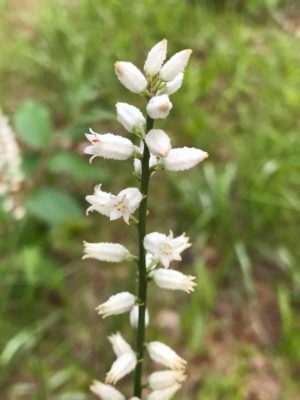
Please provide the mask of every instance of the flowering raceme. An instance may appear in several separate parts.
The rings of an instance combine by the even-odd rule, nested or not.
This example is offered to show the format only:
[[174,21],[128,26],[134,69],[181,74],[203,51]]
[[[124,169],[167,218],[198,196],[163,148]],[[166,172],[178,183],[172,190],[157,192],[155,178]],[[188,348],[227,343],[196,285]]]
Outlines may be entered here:
[[[145,347],[152,360],[166,368],[161,371],[154,372],[149,375],[147,400],[170,400],[181,387],[186,378],[187,362],[166,344],[156,341],[146,342],[145,332],[150,320],[147,307],[147,285],[153,281],[159,289],[176,290],[191,293],[196,287],[195,277],[169,268],[172,261],[181,261],[183,252],[191,246],[189,239],[184,233],[176,237],[171,230],[168,235],[157,232],[146,233],[146,220],[148,215],[147,202],[149,195],[149,182],[154,173],[162,170],[175,171],[183,171],[194,167],[209,156],[205,151],[192,147],[173,148],[170,137],[164,130],[154,127],[154,121],[167,118],[173,106],[169,97],[180,89],[184,80],[184,72],[192,52],[190,48],[177,52],[167,61],[167,40],[163,39],[150,50],[144,64],[143,71],[127,60],[115,62],[115,70],[118,80],[130,91],[146,97],[146,116],[136,106],[122,102],[116,104],[117,119],[130,137],[126,138],[112,133],[97,133],[92,130],[86,136],[89,142],[84,152],[91,156],[90,161],[97,157],[115,160],[127,160],[133,157],[134,175],[140,183],[140,188],[128,187],[115,194],[102,190],[101,183],[94,188],[94,193],[85,197],[88,203],[87,214],[95,211],[111,220],[123,220],[126,224],[133,223],[138,226],[138,256],[133,255],[123,244],[102,242],[84,242],[84,253],[83,258],[115,263],[137,262],[138,288],[136,295],[126,290],[113,295],[95,308],[98,314],[104,318],[129,312],[130,325],[136,329],[136,349],[132,348],[119,332],[112,334],[108,338],[116,358],[106,376],[105,383],[96,380],[89,389],[102,400],[126,400],[125,396],[113,386],[135,369],[133,397],[128,400],[142,400],[145,385],[142,381]],[[137,212],[137,216],[132,215]]]

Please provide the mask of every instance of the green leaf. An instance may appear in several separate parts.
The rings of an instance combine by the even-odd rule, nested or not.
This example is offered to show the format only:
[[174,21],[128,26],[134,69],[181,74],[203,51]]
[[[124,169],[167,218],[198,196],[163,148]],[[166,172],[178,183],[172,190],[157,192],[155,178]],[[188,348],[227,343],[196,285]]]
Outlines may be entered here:
[[24,142],[29,146],[35,149],[41,149],[47,147],[51,142],[53,138],[53,130],[50,112],[49,112],[48,108],[41,104],[32,100],[30,100],[23,103],[17,111],[14,121],[16,130],[17,133]]
[[100,169],[99,166],[90,164],[88,163],[88,159],[68,152],[63,152],[55,154],[51,157],[48,163],[48,167],[51,172],[59,174],[63,173],[67,174],[77,181],[83,181],[87,179],[98,179],[102,181],[106,180],[107,174],[104,169]]
[[47,187],[42,187],[33,193],[27,200],[26,204],[28,212],[30,213],[39,219],[46,222],[51,225],[55,225],[70,220],[79,218],[81,215],[80,208],[77,202],[71,196],[66,193],[53,188]]

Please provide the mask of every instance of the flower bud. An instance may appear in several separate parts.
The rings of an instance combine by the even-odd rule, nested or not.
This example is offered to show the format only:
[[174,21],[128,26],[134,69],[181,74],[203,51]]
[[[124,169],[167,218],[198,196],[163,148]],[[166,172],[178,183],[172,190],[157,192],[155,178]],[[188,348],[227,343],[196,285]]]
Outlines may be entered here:
[[112,315],[118,315],[127,312],[131,310],[135,303],[135,296],[128,292],[122,292],[112,296],[104,303],[96,307],[96,312],[97,311],[99,315],[102,315],[104,319],[105,318]]
[[[130,316],[130,322],[132,327],[137,328],[138,326],[139,308],[139,307],[140,306],[136,305],[131,309]],[[145,311],[145,326],[147,327],[149,324],[149,313],[147,309]]]
[[172,386],[175,384],[184,382],[186,378],[186,375],[181,371],[173,370],[175,371],[169,370],[165,370],[167,371],[160,371],[152,373],[149,377],[149,385],[152,390],[159,390],[167,388]]
[[102,157],[108,159],[121,160],[125,160],[129,158],[133,155],[134,147],[133,143],[129,139],[116,135],[109,133],[103,134],[99,134],[91,130],[90,129],[90,134],[86,134],[87,139],[91,142],[91,145],[85,148],[84,153],[91,155],[90,162],[96,157]]
[[163,165],[166,170],[175,171],[181,171],[189,169],[195,166],[199,163],[204,160],[208,157],[208,153],[205,152],[199,149],[193,148],[184,147],[180,148],[171,149],[167,156],[163,160]]
[[175,53],[166,63],[165,63],[161,69],[159,74],[161,79],[164,81],[172,81],[179,73],[183,72],[188,62],[192,52],[192,50],[188,49]]
[[135,367],[137,363],[137,359],[136,355],[132,350],[131,352],[127,352],[122,355],[116,359],[117,360],[113,363],[111,368],[109,372],[107,373],[105,382],[108,384],[115,384],[121,379],[132,371]]
[[165,289],[174,290],[181,290],[187,293],[194,291],[194,287],[198,285],[193,281],[197,278],[190,275],[186,275],[178,271],[170,269],[155,269],[150,275],[158,286]]
[[112,335],[109,337],[108,338],[111,344],[112,344],[113,350],[116,356],[119,357],[124,354],[128,352],[131,352],[132,350],[131,346],[128,344],[119,332],[116,332],[118,333]]
[[147,134],[145,138],[146,143],[152,155],[156,156],[165,157],[166,157],[169,152],[171,149],[171,142],[169,137],[163,130],[157,129],[151,129]]
[[136,107],[132,105],[125,103],[118,102],[116,105],[117,114],[117,118],[118,120],[128,132],[137,132],[144,133],[146,121],[141,111]]
[[134,93],[141,93],[146,89],[147,85],[147,81],[142,73],[135,65],[130,62],[115,62],[115,71],[118,78],[121,83],[129,90]]
[[184,359],[177,355],[175,351],[168,346],[163,343],[156,341],[150,342],[147,346],[148,351],[149,355],[152,360],[169,368],[173,370],[185,370],[187,362]]
[[167,51],[167,41],[168,40],[164,39],[163,40],[156,44],[149,52],[146,61],[144,65],[144,70],[147,76],[153,76],[157,74],[160,70],[162,65],[165,60]]
[[125,400],[125,397],[116,389],[113,386],[107,385],[95,380],[91,386],[90,385],[90,390],[102,400]]
[[170,98],[166,95],[158,95],[160,96],[155,96],[151,98],[147,105],[146,109],[149,116],[154,119],[163,119],[167,117],[169,113],[173,106],[169,99]]
[[164,389],[158,390],[156,390],[152,392],[148,395],[147,400],[170,400],[174,395],[181,387],[181,385],[176,383],[172,386]]
[[84,242],[84,255],[81,259],[93,258],[101,261],[112,262],[122,262],[130,257],[130,253],[123,245],[115,243],[94,243]]
[[181,87],[183,82],[184,76],[185,75],[181,72],[171,81],[166,83],[165,90],[164,88],[164,93],[168,95],[171,95],[178,91]]

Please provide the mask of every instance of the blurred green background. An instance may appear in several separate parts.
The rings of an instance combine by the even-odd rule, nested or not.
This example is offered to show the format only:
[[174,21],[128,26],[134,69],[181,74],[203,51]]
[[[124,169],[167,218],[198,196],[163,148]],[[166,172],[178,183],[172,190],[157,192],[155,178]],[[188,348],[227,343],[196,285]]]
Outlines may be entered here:
[[[91,166],[82,151],[85,145],[84,132],[89,128],[127,135],[116,121],[114,107],[118,100],[145,107],[144,100],[126,91],[115,78],[113,65],[116,60],[130,60],[142,67],[147,51],[164,36],[169,39],[169,54],[187,47],[194,49],[182,89],[172,97],[174,106],[170,118],[162,123],[176,146],[189,145],[208,151],[211,157],[198,167],[183,173],[157,173],[151,183],[149,230],[187,232],[193,243],[179,269],[198,276],[198,289],[192,296],[166,292],[151,286],[149,293],[151,322],[147,336],[165,341],[189,360],[188,382],[176,398],[186,400],[294,400],[300,398],[300,257],[299,234],[300,212],[300,8],[296,1],[262,0],[165,0],[100,1],[92,0],[0,0],[1,21],[0,32],[0,107],[9,116],[22,150],[22,166],[26,179],[18,196],[27,208],[26,216],[17,222],[10,213],[0,212],[0,306],[0,385],[2,400],[91,400],[88,387],[93,378],[102,379],[114,358],[106,336],[119,329],[130,342],[135,338],[126,316],[101,321],[93,309],[111,294],[124,289],[135,291],[135,266],[99,264],[95,261],[81,261],[83,241],[118,241],[136,251],[136,229],[119,221],[110,223],[100,215],[85,216],[86,203],[84,197],[92,192],[95,184],[103,183],[103,190],[117,192],[129,185],[136,185],[130,162],[115,162],[97,159]],[[132,378],[128,376],[118,387],[130,394]],[[154,365],[147,361],[147,371],[153,370]]]

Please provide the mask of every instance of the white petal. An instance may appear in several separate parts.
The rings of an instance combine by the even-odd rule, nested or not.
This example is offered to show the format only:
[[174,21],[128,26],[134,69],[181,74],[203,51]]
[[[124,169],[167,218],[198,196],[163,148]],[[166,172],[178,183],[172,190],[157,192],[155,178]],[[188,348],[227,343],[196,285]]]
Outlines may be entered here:
[[163,160],[164,168],[171,171],[181,171],[189,169],[195,166],[199,163],[204,160],[208,157],[208,153],[205,152],[199,149],[193,148],[184,147],[182,148],[178,148],[172,149],[167,156]]
[[142,195],[138,188],[127,188],[119,192],[118,196],[126,196],[126,198],[128,201],[128,208],[130,213],[133,213],[139,206],[142,199]]
[[150,358],[156,362],[165,366],[173,370],[184,370],[186,366],[187,362],[176,354],[177,353],[168,346],[163,343],[156,341],[149,343],[147,347]]
[[102,400],[125,400],[125,397],[116,389],[112,386],[105,384],[95,380],[91,386],[90,385],[90,390]]
[[84,242],[84,255],[81,259],[92,258],[102,261],[111,262],[121,262],[125,260],[130,254],[129,252],[123,245],[115,243],[94,243]]
[[99,315],[102,315],[104,319],[108,316],[113,315],[117,315],[130,311],[134,305],[136,300],[135,296],[128,292],[122,292],[112,296],[104,303],[98,306],[96,309]]
[[116,359],[107,375],[106,376],[106,383],[111,384],[115,384],[121,379],[132,371],[135,367],[137,363],[137,358],[134,352],[127,352],[122,355]]
[[187,293],[194,291],[194,287],[198,285],[193,281],[196,279],[194,276],[182,274],[181,272],[175,270],[167,269],[155,269],[150,275],[158,286],[165,289],[174,290],[181,290]]
[[95,157],[99,156],[104,158],[118,160],[125,160],[129,158],[133,155],[134,147],[133,143],[129,139],[116,135],[110,133],[102,134],[97,134],[95,131],[91,134],[86,134],[87,139],[91,142],[91,145],[86,147],[84,151],[86,155],[87,154],[92,155],[91,160]]
[[122,103],[120,102],[116,104],[117,116],[118,121],[119,121],[128,132],[143,132],[145,128],[146,121],[145,118],[140,110],[136,107],[132,105],[126,103]]
[[[138,305],[137,305],[135,305],[132,309],[130,313],[130,322],[132,327],[137,328],[138,326],[139,307]],[[147,309],[146,308],[145,315],[145,326],[147,327],[149,324],[149,313]]]
[[172,81],[179,73],[183,72],[188,62],[192,52],[192,50],[188,49],[179,52],[173,55],[163,66],[160,71],[160,78],[164,81]]
[[169,152],[171,149],[171,141],[169,137],[163,130],[157,129],[151,129],[147,134],[145,138],[146,143],[151,153],[155,156],[166,157]]
[[87,209],[87,214],[92,211],[96,211],[103,215],[109,217],[111,212],[112,207],[111,200],[111,194],[103,191],[101,189],[101,185],[97,185],[94,190],[94,194],[86,196],[86,200],[92,205]]
[[165,94],[170,95],[171,95],[178,91],[181,87],[183,82],[184,74],[181,72],[171,81],[166,84],[164,91]]
[[154,391],[148,395],[147,400],[170,400],[174,395],[181,387],[181,386],[182,385],[177,383],[172,386],[168,388],[163,389]]
[[118,78],[121,83],[129,90],[134,93],[139,93],[145,90],[147,86],[147,81],[143,74],[135,65],[130,62],[115,62],[115,70]]
[[147,105],[146,109],[149,116],[154,119],[163,119],[167,117],[169,113],[173,106],[169,99],[170,98],[166,95],[158,95],[160,96],[155,96],[150,99]]
[[152,373],[149,377],[149,385],[152,390],[160,390],[172,386],[177,383],[181,383],[186,379],[186,375],[181,371],[171,370],[166,370],[164,371],[160,371]]
[[132,352],[132,348],[131,347],[125,340],[119,332],[116,332],[118,333],[112,335],[109,337],[108,338],[111,344],[112,344],[113,350],[116,356],[118,357],[128,352]]
[[156,44],[149,52],[144,66],[144,70],[147,75],[150,76],[156,75],[160,70],[162,65],[165,60],[167,52],[167,41],[168,40],[164,39],[163,40]]

